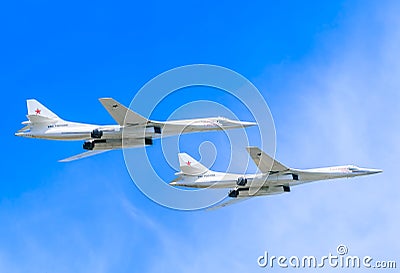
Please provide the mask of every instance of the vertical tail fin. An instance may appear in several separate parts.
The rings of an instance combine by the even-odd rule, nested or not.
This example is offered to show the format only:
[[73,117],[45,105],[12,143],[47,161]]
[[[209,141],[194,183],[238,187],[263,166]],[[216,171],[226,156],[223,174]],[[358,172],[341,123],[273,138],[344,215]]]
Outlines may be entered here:
[[49,120],[55,120],[60,119],[57,115],[50,110],[35,99],[28,99],[27,102],[28,115],[27,116],[30,121],[34,123],[37,122],[45,122]]
[[197,161],[187,154],[185,153],[179,153],[178,155],[180,167],[181,172],[186,175],[191,175],[193,176],[202,174],[210,170],[207,170],[209,169]]

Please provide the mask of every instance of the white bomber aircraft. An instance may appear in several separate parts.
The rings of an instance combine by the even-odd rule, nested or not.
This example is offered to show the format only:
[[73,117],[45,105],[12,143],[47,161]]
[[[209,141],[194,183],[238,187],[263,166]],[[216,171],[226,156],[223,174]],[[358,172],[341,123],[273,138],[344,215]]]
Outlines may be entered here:
[[227,173],[211,171],[186,153],[179,153],[180,172],[175,174],[179,176],[169,184],[175,186],[194,188],[230,188],[227,198],[230,199],[210,208],[213,209],[226,206],[240,200],[244,200],[250,197],[278,194],[290,191],[291,186],[322,180],[341,178],[348,178],[379,173],[383,170],[362,168],[352,165],[339,166],[301,170],[288,167],[277,161],[262,151],[257,147],[246,147],[247,151],[261,173],[245,175],[241,174]]
[[119,125],[96,125],[65,121],[36,100],[32,99],[27,100],[28,115],[27,116],[28,120],[21,123],[26,126],[20,130],[14,135],[23,137],[56,140],[85,140],[82,148],[88,151],[59,161],[66,162],[90,156],[114,149],[140,147],[147,145],[152,145],[153,139],[163,137],[188,133],[212,131],[247,127],[256,125],[258,123],[232,120],[222,117],[217,117],[167,121],[163,122],[150,120],[132,111],[113,99],[111,98],[99,98],[101,103]]

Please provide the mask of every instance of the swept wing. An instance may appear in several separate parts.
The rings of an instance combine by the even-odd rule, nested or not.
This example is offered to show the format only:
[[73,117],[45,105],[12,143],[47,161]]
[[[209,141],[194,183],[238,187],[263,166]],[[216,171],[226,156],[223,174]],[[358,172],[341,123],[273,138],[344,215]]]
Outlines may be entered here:
[[130,126],[139,125],[143,125],[147,124],[149,120],[139,114],[134,112],[115,100],[111,98],[100,98],[99,100],[101,103],[117,123],[122,126],[125,125],[132,125]]
[[91,150],[69,157],[58,161],[61,162],[68,162],[84,158],[88,157],[102,153],[109,151],[111,150]]

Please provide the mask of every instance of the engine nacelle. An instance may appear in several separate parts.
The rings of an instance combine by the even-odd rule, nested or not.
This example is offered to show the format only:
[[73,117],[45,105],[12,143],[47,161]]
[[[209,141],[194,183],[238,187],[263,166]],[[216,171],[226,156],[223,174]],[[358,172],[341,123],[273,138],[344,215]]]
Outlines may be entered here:
[[145,145],[153,145],[153,143],[152,138],[145,138]]
[[84,141],[83,148],[83,149],[88,150],[93,150],[95,145],[95,143],[91,141],[86,141],[85,143]]
[[157,134],[161,134],[161,128],[157,126],[154,126],[154,133]]
[[151,138],[139,139],[106,139],[102,138],[104,139],[97,139],[91,140],[84,142],[83,147],[83,149],[88,150],[107,150],[125,148],[142,147],[146,145],[152,145],[153,143]]
[[239,191],[235,189],[233,190],[231,190],[228,195],[228,196],[232,198],[236,198],[239,194]]
[[102,137],[103,135],[103,131],[96,129],[94,129],[91,133],[91,138],[95,138],[95,139],[97,138],[98,139]]
[[236,184],[239,186],[245,186],[247,183],[247,179],[244,177],[239,177],[237,180]]

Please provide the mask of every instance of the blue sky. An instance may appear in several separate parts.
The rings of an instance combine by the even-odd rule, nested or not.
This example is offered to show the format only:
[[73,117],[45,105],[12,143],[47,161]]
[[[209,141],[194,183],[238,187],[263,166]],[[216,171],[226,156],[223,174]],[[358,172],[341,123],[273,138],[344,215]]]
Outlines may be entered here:
[[[264,271],[257,266],[256,259],[266,250],[275,255],[325,255],[334,251],[339,243],[346,244],[353,255],[368,255],[381,259],[399,259],[400,247],[397,239],[400,223],[397,216],[400,208],[398,174],[399,135],[400,61],[399,4],[395,1],[273,1],[262,1],[258,3],[204,2],[199,3],[157,2],[135,4],[131,2],[80,2],[29,1],[21,3],[2,3],[0,10],[2,64],[0,68],[4,115],[1,139],[3,143],[2,179],[0,193],[0,272],[219,272]],[[97,100],[101,97],[112,97],[127,105],[142,86],[158,74],[175,67],[194,63],[208,63],[228,67],[248,78],[257,86],[268,103],[275,121],[277,140],[277,159],[290,166],[302,168],[352,163],[362,166],[385,169],[382,175],[299,186],[288,194],[255,199],[213,212],[200,211],[184,212],[164,208],[147,199],[131,181],[121,152],[112,152],[68,164],[60,164],[57,160],[79,152],[81,142],[57,142],[17,138],[13,135],[25,118],[27,98],[36,98],[65,119],[103,124],[115,123]],[[174,110],[165,106],[154,114],[159,119],[167,118]],[[210,96],[205,93],[181,97],[181,103]],[[182,143],[186,151],[198,157],[198,148]],[[165,177],[173,177],[173,169],[165,168]],[[216,167],[224,165],[223,158],[217,158]],[[198,142],[205,136],[192,136]],[[225,101],[227,107],[235,105]]]

